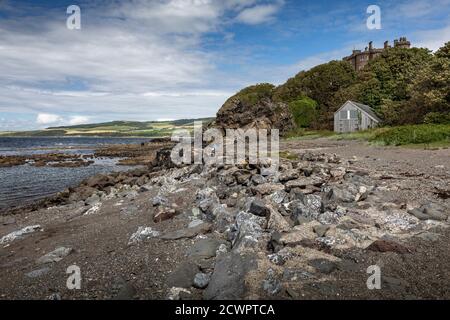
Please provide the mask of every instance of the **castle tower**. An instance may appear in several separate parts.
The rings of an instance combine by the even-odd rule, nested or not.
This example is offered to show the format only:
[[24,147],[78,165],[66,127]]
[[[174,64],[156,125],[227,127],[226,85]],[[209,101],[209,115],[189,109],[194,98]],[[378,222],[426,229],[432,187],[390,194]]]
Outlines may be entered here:
[[[351,55],[343,58],[344,61],[348,61],[351,64],[355,71],[361,70],[368,64],[370,60],[372,60],[383,53],[386,50],[390,48],[389,41],[385,41],[383,48],[375,48],[372,41],[370,41],[368,47],[366,47],[364,51],[354,49]],[[394,48],[410,48],[411,44],[406,37],[402,37],[394,40]]]
[[394,47],[403,48],[408,48],[408,50],[411,46],[410,40],[409,42],[406,37],[401,37],[397,40],[394,40]]

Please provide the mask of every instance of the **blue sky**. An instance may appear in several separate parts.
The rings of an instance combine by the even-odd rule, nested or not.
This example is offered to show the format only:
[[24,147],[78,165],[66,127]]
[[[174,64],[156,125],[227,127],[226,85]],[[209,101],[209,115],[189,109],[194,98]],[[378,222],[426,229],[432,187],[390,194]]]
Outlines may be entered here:
[[[435,50],[450,40],[450,0],[375,1],[355,0],[346,1],[236,0],[200,0],[48,1],[34,1],[0,0],[0,131],[37,129],[49,126],[121,120],[159,120],[213,116],[227,98],[246,85],[264,82],[280,84],[298,72],[333,59],[340,59],[354,48],[363,49],[371,39],[380,48],[385,40],[391,41],[401,36],[407,36],[415,46]],[[74,3],[81,8],[81,30],[69,30],[66,26],[66,8]],[[381,9],[381,30],[369,30],[366,26],[368,5],[378,5]]]

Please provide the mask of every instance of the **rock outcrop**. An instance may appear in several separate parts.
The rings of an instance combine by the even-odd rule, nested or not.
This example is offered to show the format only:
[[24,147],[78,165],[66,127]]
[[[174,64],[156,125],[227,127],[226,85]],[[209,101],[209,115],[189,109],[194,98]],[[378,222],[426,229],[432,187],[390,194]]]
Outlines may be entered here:
[[265,92],[261,93],[261,87],[269,85],[257,85],[243,90],[227,100],[217,113],[215,125],[222,129],[246,129],[250,128],[263,129],[280,129],[280,134],[284,134],[295,127],[292,115],[287,105],[282,102],[275,102],[271,97],[271,88],[264,88]]

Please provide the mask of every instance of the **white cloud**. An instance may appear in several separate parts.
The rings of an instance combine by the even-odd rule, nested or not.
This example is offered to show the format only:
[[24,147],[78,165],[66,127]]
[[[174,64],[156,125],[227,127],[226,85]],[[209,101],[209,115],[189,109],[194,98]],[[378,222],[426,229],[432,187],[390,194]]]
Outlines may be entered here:
[[89,123],[90,119],[89,117],[83,116],[72,116],[69,120],[69,124],[72,125],[76,125],[85,124]]
[[278,12],[282,5],[282,1],[274,4],[260,5],[256,5],[256,6],[245,9],[241,12],[239,14],[236,18],[237,21],[248,24],[253,25],[264,23],[270,21],[274,18],[274,15]]
[[36,119],[36,122],[41,125],[45,125],[57,123],[62,121],[62,118],[59,116],[55,114],[41,113],[39,113]]
[[437,50],[441,47],[447,42],[450,41],[450,24],[446,27],[441,29],[435,30],[430,30],[418,32],[413,35],[418,40],[414,44],[414,46],[427,48],[433,51]]
[[[213,116],[221,105],[242,84],[236,81],[216,81],[220,76],[216,69],[217,55],[202,48],[202,36],[206,33],[219,31],[221,34],[240,12],[249,8],[257,8],[259,3],[268,3],[264,0],[177,0],[153,1],[136,0],[116,2],[104,2],[100,5],[93,2],[81,5],[82,30],[68,30],[60,11],[33,9],[33,15],[24,15],[27,9],[25,3],[7,7],[19,15],[2,18],[0,29],[0,112],[10,112],[14,110],[21,113],[62,114],[78,113],[88,116],[90,120],[134,117],[138,120],[151,120],[159,118],[183,118],[197,116]],[[273,9],[262,16],[275,14]],[[77,83],[83,83],[82,89],[77,88]],[[281,2],[273,1],[279,7]]]
[[394,5],[391,13],[396,15],[397,17],[416,18],[422,17],[439,12],[444,8],[450,5],[450,0],[436,0],[432,1],[424,0],[412,0],[414,1],[409,0],[409,1],[399,3]]

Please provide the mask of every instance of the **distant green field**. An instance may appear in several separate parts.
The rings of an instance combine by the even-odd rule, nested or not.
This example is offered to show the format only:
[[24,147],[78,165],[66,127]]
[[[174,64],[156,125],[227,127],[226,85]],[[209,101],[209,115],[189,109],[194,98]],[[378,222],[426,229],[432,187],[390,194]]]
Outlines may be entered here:
[[170,136],[174,130],[186,129],[187,130],[193,130],[194,121],[202,121],[205,126],[215,118],[202,118],[200,119],[185,119],[170,121],[150,121],[146,122],[128,121],[115,121],[103,123],[78,125],[74,126],[58,127],[52,127],[42,130],[7,132],[0,132],[0,136],[12,136],[16,137],[35,136],[92,136],[125,137],[159,137]]

